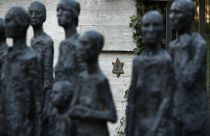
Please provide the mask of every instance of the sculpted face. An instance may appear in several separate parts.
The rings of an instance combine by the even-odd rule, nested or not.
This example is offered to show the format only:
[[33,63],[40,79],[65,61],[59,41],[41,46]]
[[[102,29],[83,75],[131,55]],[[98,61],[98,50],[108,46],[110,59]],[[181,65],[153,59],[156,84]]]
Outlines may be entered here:
[[62,105],[62,101],[65,101],[63,100],[64,98],[64,94],[63,96],[62,91],[60,87],[58,86],[54,86],[53,88],[51,98],[52,96],[52,104],[56,107],[60,107],[58,106]]
[[82,58],[86,60],[84,61],[88,61],[92,59],[90,58],[93,58],[95,56],[95,52],[91,49],[91,43],[90,39],[89,39],[87,34],[83,34],[85,35],[82,35],[80,39],[81,49],[81,53],[80,53]]
[[159,12],[155,11],[151,11],[147,13],[146,13],[143,18],[142,33],[143,38],[143,42],[148,45],[157,45],[160,41],[162,36],[163,30],[163,21],[161,16]]
[[182,4],[178,2],[174,2],[171,7],[170,11],[170,15],[169,15],[171,22],[171,23],[174,28],[179,30],[180,29],[184,28],[185,26],[186,19],[186,15],[181,9],[181,5],[179,4]]
[[179,31],[185,30],[191,27],[191,23],[192,25],[195,10],[194,3],[190,0],[175,0],[172,4],[171,9],[170,7],[170,12],[169,17],[173,28]]
[[6,36],[10,38],[18,37],[24,35],[25,35],[30,23],[30,18],[27,12],[23,9],[19,7],[12,7],[12,9],[11,7],[7,13],[6,12],[5,21]]
[[94,61],[98,59],[98,56],[102,49],[104,43],[104,39],[102,35],[99,33],[94,31],[90,31],[85,33],[81,36],[80,40],[81,50],[81,57],[85,59],[85,61],[89,62]]
[[33,2],[28,9],[28,11],[31,17],[31,24],[33,27],[37,27],[35,26],[39,27],[42,26],[46,19],[46,9],[44,5],[42,3],[38,2]]
[[69,101],[71,101],[73,93],[72,88],[73,90],[73,86],[67,81],[59,81],[57,82],[53,85],[53,87],[51,97],[52,98],[52,102],[53,106],[58,107],[56,108],[61,107],[62,107],[69,103]]
[[58,23],[59,25],[64,27],[71,26],[74,22],[74,17],[72,11],[70,10],[68,5],[67,5],[68,3],[62,0],[61,0],[58,5],[57,8],[57,13]]
[[6,33],[7,37],[12,38],[16,36],[18,32],[19,27],[20,27],[17,22],[16,22],[12,13],[7,13],[6,18],[5,16],[6,29]]

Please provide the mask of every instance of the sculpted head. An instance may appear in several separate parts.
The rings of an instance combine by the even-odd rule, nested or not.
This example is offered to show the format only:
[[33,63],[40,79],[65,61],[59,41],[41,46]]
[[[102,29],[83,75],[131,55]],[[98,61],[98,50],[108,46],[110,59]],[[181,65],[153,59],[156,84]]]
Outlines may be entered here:
[[6,36],[10,38],[13,38],[25,36],[28,28],[30,24],[30,17],[28,13],[23,8],[19,7],[14,7],[10,8],[6,14],[5,19]]
[[161,14],[157,11],[151,11],[147,12],[143,17],[142,24],[142,32],[143,42],[147,45],[153,46],[157,46],[159,43],[161,39],[164,28],[163,25],[163,20]]
[[169,18],[170,16],[171,23],[174,28],[179,31],[179,30],[191,28],[191,24],[192,24],[195,12],[195,10],[194,3],[190,0],[175,0],[172,4],[170,9],[170,13]]
[[5,23],[4,19],[0,18],[0,40],[6,41],[5,28]]
[[51,94],[52,99],[52,103],[54,107],[58,108],[62,108],[64,106],[68,105],[70,102],[73,96],[73,89],[74,89],[72,84],[68,81],[59,81],[55,83],[54,84],[52,90],[52,96]]
[[82,52],[84,57],[87,62],[95,61],[97,60],[100,53],[101,52],[104,45],[104,39],[103,35],[98,32],[94,31],[88,31],[86,32],[82,35],[80,39],[80,43],[82,47]]
[[77,1],[73,0],[60,0],[60,2],[58,4],[57,8],[57,12],[58,24],[63,27],[75,26],[76,28],[78,25],[78,23],[80,11],[80,5]]
[[36,1],[34,2],[32,2],[28,9],[28,11],[31,17],[31,25],[34,27],[39,27],[43,25],[43,24],[46,20],[46,8],[44,4],[40,2]]

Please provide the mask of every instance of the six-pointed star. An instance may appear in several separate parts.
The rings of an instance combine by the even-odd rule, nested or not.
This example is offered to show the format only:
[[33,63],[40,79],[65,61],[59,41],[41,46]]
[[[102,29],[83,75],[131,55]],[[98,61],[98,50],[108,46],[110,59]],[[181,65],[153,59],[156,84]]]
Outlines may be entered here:
[[113,68],[112,73],[117,75],[118,79],[122,73],[123,75],[124,73],[123,69],[124,63],[120,62],[119,57],[118,59],[117,57],[116,62],[112,62]]

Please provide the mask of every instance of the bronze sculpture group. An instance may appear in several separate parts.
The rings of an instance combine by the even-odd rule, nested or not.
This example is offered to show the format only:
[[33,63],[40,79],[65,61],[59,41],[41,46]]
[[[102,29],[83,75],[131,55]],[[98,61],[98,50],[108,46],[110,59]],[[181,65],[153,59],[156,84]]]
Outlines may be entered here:
[[[0,72],[1,76],[0,85],[0,136],[109,136],[107,122],[117,122],[117,115],[115,106],[108,80],[101,70],[98,63],[98,59],[104,45],[104,39],[103,35],[95,31],[88,31],[81,35],[78,34],[76,29],[78,25],[80,12],[80,4],[74,0],[60,0],[57,7],[57,16],[59,26],[63,27],[65,32],[65,39],[60,43],[58,61],[54,69],[55,75],[55,81],[53,75],[53,60],[54,50],[52,38],[43,31],[43,24],[46,19],[46,9],[44,4],[40,2],[32,2],[28,9],[28,13],[25,9],[18,7],[11,7],[6,14],[5,19],[0,19]],[[208,122],[207,101],[207,96],[205,86],[205,63],[206,43],[200,35],[191,31],[195,8],[191,0],[175,0],[172,4],[170,14],[171,24],[177,32],[177,39],[170,43],[168,52],[160,47],[162,34],[164,29],[163,20],[161,14],[157,11],[150,11],[145,14],[142,20],[142,36],[145,48],[142,54],[134,58],[132,79],[128,97],[126,131],[126,136],[208,136],[206,127]],[[30,24],[33,28],[35,34],[31,40],[31,49],[26,45],[26,33]],[[13,44],[11,48],[6,43],[6,38],[13,38]]]

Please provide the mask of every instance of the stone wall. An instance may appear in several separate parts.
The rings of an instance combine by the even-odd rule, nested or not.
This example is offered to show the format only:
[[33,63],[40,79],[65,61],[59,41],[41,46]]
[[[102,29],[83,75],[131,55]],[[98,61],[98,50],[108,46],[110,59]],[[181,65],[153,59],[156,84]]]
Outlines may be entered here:
[[[133,42],[132,35],[132,30],[128,27],[129,23],[129,17],[135,13],[135,2],[132,0],[80,0],[81,6],[81,10],[80,21],[78,29],[79,32],[82,33],[87,30],[91,29],[96,30],[104,34],[106,41],[104,49],[107,52],[102,54],[100,57],[100,65],[103,71],[107,76],[109,80],[118,111],[119,119],[124,115],[125,107],[126,103],[124,98],[124,93],[126,89],[128,89],[130,83],[131,69],[133,55],[129,53],[122,53],[122,51],[132,51],[135,46]],[[64,38],[64,32],[62,28],[57,25],[56,8],[58,1],[54,0],[39,0],[46,4],[47,10],[47,18],[46,22],[44,26],[45,31],[53,38],[55,44],[55,48],[54,63],[56,63],[58,54],[58,48],[59,44]],[[19,5],[27,9],[28,5],[34,0],[0,0],[0,17],[4,17],[5,13],[10,7],[15,5]],[[122,75],[118,78],[112,74],[112,63],[116,60],[117,56],[124,64],[124,70],[125,74]],[[28,40],[28,45],[30,45],[30,40],[32,36],[32,31],[31,26],[28,32],[27,42]],[[110,126],[111,135],[114,136],[114,130],[117,124]],[[10,46],[12,41],[8,40]]]

